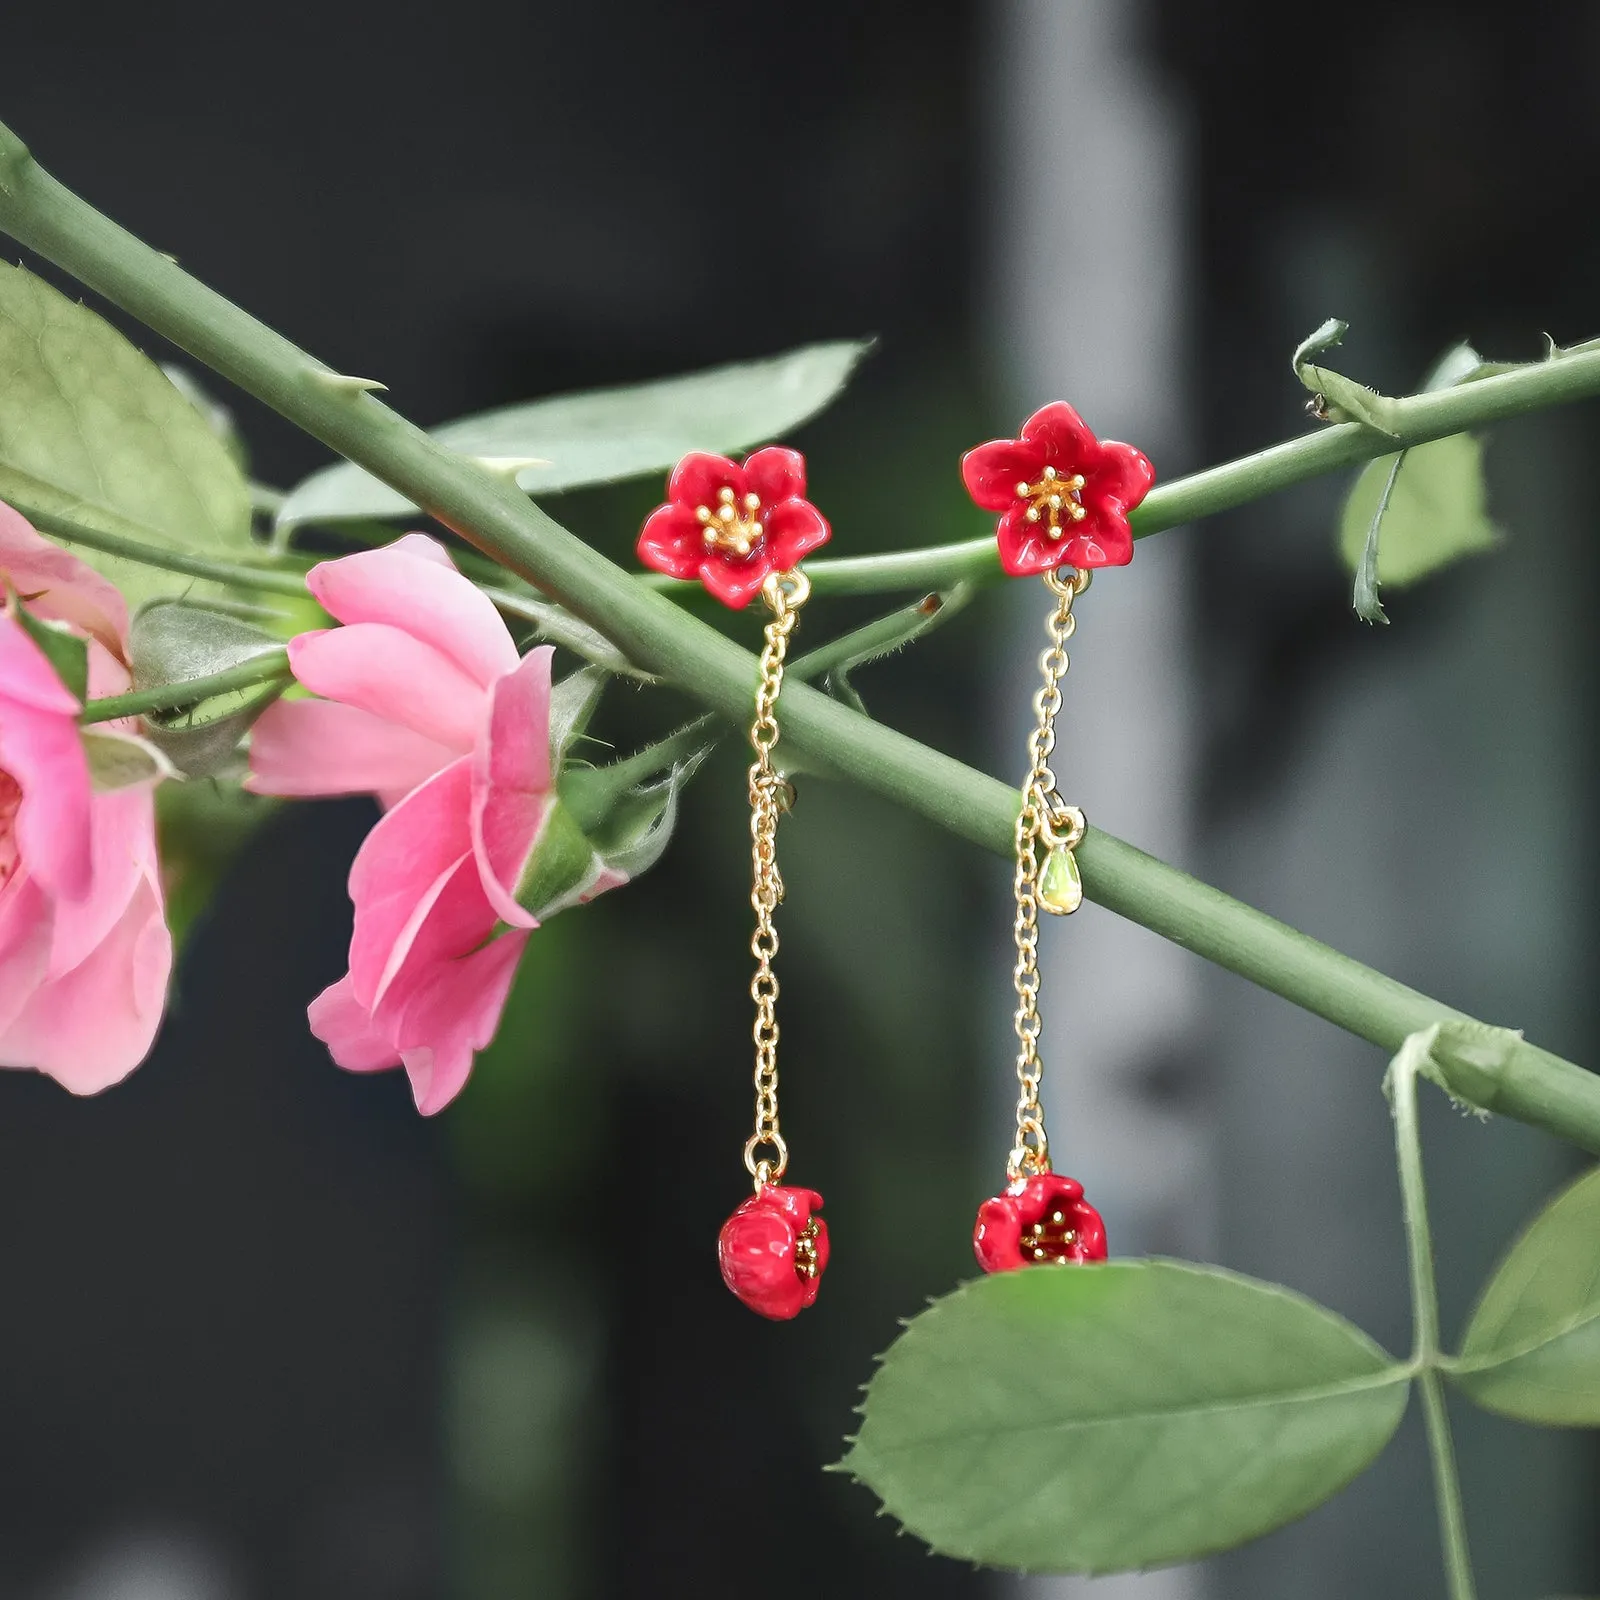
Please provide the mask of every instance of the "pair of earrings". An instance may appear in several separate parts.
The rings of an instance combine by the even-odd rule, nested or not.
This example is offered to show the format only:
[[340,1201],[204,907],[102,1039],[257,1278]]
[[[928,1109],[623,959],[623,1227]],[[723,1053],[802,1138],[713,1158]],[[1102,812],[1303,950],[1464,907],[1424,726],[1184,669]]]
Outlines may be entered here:
[[[1087,827],[1081,810],[1062,799],[1051,764],[1077,602],[1096,567],[1127,564],[1134,548],[1127,517],[1155,481],[1150,461],[1132,446],[1097,439],[1070,405],[1057,401],[1030,416],[1016,439],[991,441],[964,454],[961,477],[978,507],[1000,513],[996,531],[1001,566],[1011,576],[1042,576],[1052,597],[1025,782],[1015,829],[1016,1134],[1007,1163],[1007,1188],[979,1208],[973,1239],[977,1261],[987,1273],[1036,1264],[1102,1261],[1107,1253],[1104,1223],[1077,1181],[1053,1172],[1041,1099],[1039,913],[1069,915],[1083,900],[1075,852]],[[723,1280],[743,1303],[769,1319],[788,1320],[815,1301],[830,1252],[820,1193],[783,1183],[789,1155],[779,1124],[774,913],[783,895],[776,855],[777,823],[792,794],[773,757],[781,733],[776,715],[788,648],[810,589],[799,562],[832,536],[828,523],[805,496],[805,463],[800,453],[772,446],[738,463],[700,452],[680,460],[669,481],[667,500],[644,523],[637,550],[645,565],[679,578],[698,579],[725,604],[740,609],[759,593],[768,610],[750,738],[754,758],[747,777],[751,810],[755,1121],[743,1158],[755,1190],[726,1221],[718,1238]]]

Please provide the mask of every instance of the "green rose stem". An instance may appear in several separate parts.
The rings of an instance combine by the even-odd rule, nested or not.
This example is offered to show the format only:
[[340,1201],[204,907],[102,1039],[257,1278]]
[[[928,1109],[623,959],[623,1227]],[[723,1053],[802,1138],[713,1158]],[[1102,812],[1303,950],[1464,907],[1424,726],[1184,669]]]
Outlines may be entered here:
[[1457,1466],[1440,1370],[1441,1351],[1437,1294],[1417,1113],[1416,1079],[1427,1058],[1434,1031],[1426,1030],[1407,1039],[1392,1064],[1384,1085],[1391,1103],[1408,1251],[1414,1327],[1413,1365],[1420,1390],[1433,1471],[1437,1512],[1450,1600],[1476,1600]]
[[121,718],[184,709],[225,693],[277,682],[288,684],[291,678],[286,649],[271,649],[214,674],[88,701],[79,714],[78,723],[88,725]]
[[[103,216],[44,172],[13,133],[0,124],[0,228],[399,492],[604,633],[635,663],[688,690],[728,719],[748,716],[757,674],[752,655],[574,538],[510,483],[444,447],[374,398],[372,380],[342,375],[319,363]],[[1087,895],[1100,904],[1392,1052],[1407,1035],[1457,1013],[1094,828],[1077,851]],[[1017,791],[874,721],[801,683],[784,700],[784,743],[816,771],[854,781],[1001,855],[1010,855]],[[1156,508],[1167,524],[1180,523],[1364,456],[1393,452],[1396,440],[1347,425],[1234,464],[1171,486]],[[1600,354],[1574,356],[1407,402],[1411,443],[1600,389]],[[1600,1152],[1600,1078],[1529,1044],[1514,1054],[1498,1084],[1494,1108]],[[928,577],[901,572],[908,585],[929,584]]]

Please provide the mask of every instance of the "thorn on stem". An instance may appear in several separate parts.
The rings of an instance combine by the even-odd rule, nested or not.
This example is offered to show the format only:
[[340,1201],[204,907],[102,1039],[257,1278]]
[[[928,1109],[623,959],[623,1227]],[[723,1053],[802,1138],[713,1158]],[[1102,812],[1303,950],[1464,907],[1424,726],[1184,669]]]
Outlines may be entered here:
[[387,386],[378,380],[334,372],[326,369],[314,368],[308,372],[308,377],[315,385],[341,394],[356,395],[366,392],[386,392]]
[[520,472],[527,468],[551,466],[552,462],[547,458],[520,456],[476,456],[475,460],[483,467],[497,476],[516,484]]

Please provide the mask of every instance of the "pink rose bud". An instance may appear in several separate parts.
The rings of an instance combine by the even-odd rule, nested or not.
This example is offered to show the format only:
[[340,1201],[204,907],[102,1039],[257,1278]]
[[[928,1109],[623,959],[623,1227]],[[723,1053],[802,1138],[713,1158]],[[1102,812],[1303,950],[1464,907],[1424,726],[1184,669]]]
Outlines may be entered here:
[[419,1110],[431,1115],[454,1099],[498,1025],[521,952],[538,920],[627,881],[631,868],[595,850],[557,798],[560,751],[552,744],[552,648],[542,646],[522,658],[491,600],[457,571],[444,548],[427,535],[409,534],[389,546],[322,563],[307,575],[312,594],[343,626],[299,635],[288,647],[294,676],[319,699],[278,702],[259,719],[252,736],[248,787],[263,793],[298,796],[372,792],[387,809],[359,850],[349,878],[355,918],[348,973],[310,1005],[310,1025],[340,1066],[358,1073],[404,1066]]

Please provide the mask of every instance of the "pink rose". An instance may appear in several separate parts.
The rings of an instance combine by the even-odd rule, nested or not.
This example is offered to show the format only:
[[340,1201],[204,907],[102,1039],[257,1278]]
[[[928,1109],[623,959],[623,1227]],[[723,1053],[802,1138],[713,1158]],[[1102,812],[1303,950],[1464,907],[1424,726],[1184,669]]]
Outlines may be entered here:
[[[0,614],[0,1065],[44,1071],[74,1093],[95,1093],[125,1078],[146,1056],[161,1020],[172,957],[156,854],[152,782],[96,792],[76,718],[81,707],[17,616]],[[0,574],[34,617],[65,623],[87,642],[88,687],[94,697],[125,691],[126,606],[116,588],[72,556],[44,539],[13,509],[0,504]],[[109,723],[95,731],[113,737],[132,725]]]
[[[550,730],[551,648],[539,648],[522,659],[493,604],[457,571],[441,544],[412,533],[389,546],[322,563],[307,575],[312,594],[344,627],[301,634],[288,647],[294,676],[321,699],[278,702],[261,717],[252,736],[248,788],[291,797],[373,792],[388,809],[359,850],[349,878],[355,913],[349,972],[309,1007],[310,1026],[341,1067],[357,1072],[405,1066],[419,1111],[430,1115],[446,1106],[464,1086],[475,1053],[492,1039],[534,917],[523,901],[548,911],[626,881],[596,858],[556,801]],[[548,902],[528,877],[534,861],[567,863],[566,898]]]

